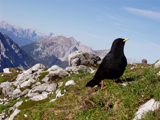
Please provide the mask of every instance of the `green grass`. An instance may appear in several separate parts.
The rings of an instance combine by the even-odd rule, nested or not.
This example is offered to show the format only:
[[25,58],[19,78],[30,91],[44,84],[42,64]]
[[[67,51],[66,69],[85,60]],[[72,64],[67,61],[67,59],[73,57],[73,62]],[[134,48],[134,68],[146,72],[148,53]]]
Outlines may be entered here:
[[[83,120],[87,119],[92,120],[108,119],[109,120],[129,120],[134,118],[139,106],[143,104],[149,100],[149,99],[153,98],[157,101],[160,101],[160,76],[157,76],[157,74],[160,70],[160,68],[156,69],[151,65],[134,64],[136,65],[128,65],[123,75],[119,80],[115,80],[118,84],[113,84],[114,80],[104,80],[104,82],[106,89],[101,91],[99,86],[92,88],[88,88],[84,85],[93,78],[94,74],[91,74],[88,72],[79,71],[79,74],[72,74],[71,76],[62,78],[57,82],[63,82],[63,84],[60,88],[62,92],[66,89],[65,95],[59,98],[54,102],[50,103],[49,101],[55,98],[55,92],[46,99],[41,101],[31,101],[25,102],[18,108],[22,111],[14,118],[20,120],[26,120],[24,119],[30,120],[34,119],[35,120],[53,120],[51,119],[60,120],[65,120],[70,119]],[[145,116],[144,120],[156,120],[160,119],[160,108],[154,112],[150,112]],[[64,86],[65,82],[69,80],[74,80],[76,83],[76,85],[67,87]],[[49,73],[44,73],[40,75],[40,79],[42,79]],[[122,82],[127,84],[127,86],[122,86],[120,85]],[[23,114],[27,114],[28,116],[26,119]],[[0,112],[6,109],[4,107]],[[8,108],[10,106],[2,106]],[[134,69],[130,68],[134,67]]]

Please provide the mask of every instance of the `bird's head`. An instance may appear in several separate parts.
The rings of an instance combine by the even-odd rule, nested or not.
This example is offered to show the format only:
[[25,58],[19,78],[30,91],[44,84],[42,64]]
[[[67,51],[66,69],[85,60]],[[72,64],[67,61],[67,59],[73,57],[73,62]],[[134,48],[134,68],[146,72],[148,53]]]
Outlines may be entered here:
[[130,39],[128,38],[124,39],[122,38],[118,38],[114,40],[112,44],[111,51],[115,53],[122,52],[123,52],[124,46],[126,41]]

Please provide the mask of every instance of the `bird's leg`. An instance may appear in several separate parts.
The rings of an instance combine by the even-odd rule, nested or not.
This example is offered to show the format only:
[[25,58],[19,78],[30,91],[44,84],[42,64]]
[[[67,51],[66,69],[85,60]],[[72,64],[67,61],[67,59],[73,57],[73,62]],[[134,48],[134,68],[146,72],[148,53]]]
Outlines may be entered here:
[[104,90],[106,88],[104,87],[103,86],[103,79],[101,82],[101,90]]

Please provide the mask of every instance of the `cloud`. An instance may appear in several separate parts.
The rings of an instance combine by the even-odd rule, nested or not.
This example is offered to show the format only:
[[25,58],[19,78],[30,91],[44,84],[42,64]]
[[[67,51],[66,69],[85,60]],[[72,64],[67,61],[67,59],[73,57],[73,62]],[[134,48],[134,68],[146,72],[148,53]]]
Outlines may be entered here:
[[102,12],[98,10],[94,10],[97,12],[110,18],[121,22],[123,23],[127,23],[125,21],[119,18],[112,15],[107,14]]
[[128,32],[141,35],[145,36],[147,36],[139,32],[131,30],[118,27],[115,28],[117,28]]
[[124,9],[131,13],[138,15],[141,15],[149,18],[156,19],[160,19],[160,12],[156,12],[148,10],[139,9],[127,7],[124,7]]

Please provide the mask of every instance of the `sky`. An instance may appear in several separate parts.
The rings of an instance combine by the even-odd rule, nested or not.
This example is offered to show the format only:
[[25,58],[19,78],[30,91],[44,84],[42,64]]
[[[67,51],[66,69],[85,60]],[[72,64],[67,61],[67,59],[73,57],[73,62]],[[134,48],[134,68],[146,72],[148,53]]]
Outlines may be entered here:
[[0,21],[4,20],[13,25],[19,26],[25,29],[37,29],[45,33],[49,33],[62,34],[68,37],[73,37],[79,42],[85,45],[92,47],[92,49],[97,50],[110,49],[113,41],[117,38],[131,38],[126,42],[124,50],[125,56],[129,59],[134,59],[141,62],[145,58],[149,63],[153,63],[159,59],[160,59],[160,0],[0,0]]

